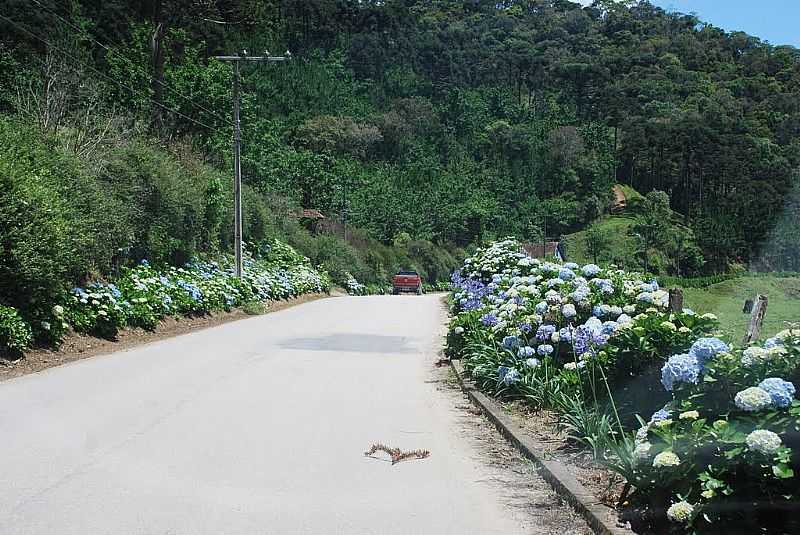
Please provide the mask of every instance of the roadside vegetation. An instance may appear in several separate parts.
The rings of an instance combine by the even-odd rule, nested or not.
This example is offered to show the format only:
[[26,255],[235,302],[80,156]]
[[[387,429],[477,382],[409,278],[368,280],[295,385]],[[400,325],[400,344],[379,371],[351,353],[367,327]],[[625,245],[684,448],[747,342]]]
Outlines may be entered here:
[[[795,517],[779,513],[795,501],[800,491],[795,475],[800,467],[797,430],[800,425],[800,402],[795,397],[795,385],[800,377],[800,328],[786,324],[767,339],[741,347],[738,337],[720,330],[719,318],[705,309],[669,311],[668,293],[653,279],[634,272],[588,264],[542,262],[523,255],[516,240],[508,239],[476,251],[453,277],[452,317],[446,347],[451,357],[463,359],[465,368],[481,389],[502,399],[519,401],[533,410],[549,409],[559,414],[559,424],[573,443],[589,450],[600,465],[621,475],[628,484],[619,499],[621,517],[641,533],[717,533],[794,532],[800,528]],[[772,280],[752,278],[759,289]]]
[[[669,13],[648,3],[597,2],[589,8],[568,1],[516,2],[358,2],[322,0],[277,2],[201,2],[197,0],[108,2],[11,2],[0,21],[0,305],[14,308],[34,332],[66,289],[113,281],[144,259],[159,269],[182,266],[194,259],[221,261],[232,251],[231,65],[212,59],[216,54],[291,50],[292,61],[244,69],[242,82],[244,238],[255,249],[276,239],[290,245],[343,288],[352,280],[378,293],[398,269],[416,269],[431,286],[443,281],[475,245],[509,233],[535,243],[547,236],[567,235],[567,249],[583,259],[672,276],[710,275],[739,269],[798,270],[799,147],[797,137],[800,62],[795,48],[770,45],[741,32],[727,33],[688,14]],[[629,199],[624,214],[608,214],[616,184]],[[302,220],[303,208],[321,212],[323,221]]]

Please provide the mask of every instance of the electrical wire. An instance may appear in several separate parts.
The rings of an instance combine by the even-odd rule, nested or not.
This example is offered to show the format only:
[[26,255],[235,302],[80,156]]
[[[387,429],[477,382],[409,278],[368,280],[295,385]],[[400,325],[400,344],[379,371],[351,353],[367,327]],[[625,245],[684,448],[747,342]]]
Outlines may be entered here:
[[57,50],[70,59],[81,64],[117,85],[131,92],[132,95],[144,96],[148,101],[166,111],[174,114],[192,123],[223,135],[229,135],[229,132],[224,132],[213,126],[211,126],[186,115],[161,103],[106,74],[83,60],[65,51],[60,47],[53,44],[11,19],[0,13],[0,17],[19,29],[53,49]]
[[[30,0],[58,18],[67,25],[83,36],[88,38],[110,54],[114,54],[126,61],[131,66],[135,68],[140,73],[150,77],[148,73],[138,67],[127,57],[119,52],[116,47],[105,45],[92,36],[90,34],[40,2],[39,0]],[[213,111],[196,102],[176,89],[171,87],[163,81],[158,79],[154,80],[163,88],[172,92],[191,104],[195,107],[206,112],[215,118],[230,126],[232,124],[228,119],[224,118]]]

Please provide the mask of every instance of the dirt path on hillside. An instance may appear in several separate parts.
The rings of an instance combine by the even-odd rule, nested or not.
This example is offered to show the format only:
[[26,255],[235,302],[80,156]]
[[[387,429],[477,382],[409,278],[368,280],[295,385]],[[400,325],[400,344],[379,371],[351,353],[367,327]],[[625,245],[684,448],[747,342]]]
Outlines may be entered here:
[[627,199],[625,193],[619,185],[615,185],[613,188],[613,192],[615,197],[614,205],[613,206],[612,211],[616,211],[621,210],[625,208],[627,203]]

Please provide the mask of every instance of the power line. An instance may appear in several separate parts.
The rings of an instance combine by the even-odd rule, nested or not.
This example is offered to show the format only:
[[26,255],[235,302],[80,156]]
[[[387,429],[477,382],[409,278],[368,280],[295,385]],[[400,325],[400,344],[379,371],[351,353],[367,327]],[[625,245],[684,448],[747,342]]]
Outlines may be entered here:
[[[87,32],[63,17],[59,14],[43,4],[38,0],[31,0],[58,18],[77,32],[88,38],[109,53],[114,54],[126,61],[130,65],[146,76],[151,77],[148,73],[138,67],[127,57],[117,51],[115,47],[111,47],[102,43]],[[197,108],[206,112],[215,118],[230,126],[231,124],[228,120],[196,102],[176,89],[172,88],[162,80],[154,79],[161,87],[174,93]]]
[[0,14],[0,18],[2,18],[14,26],[53,49],[57,50],[67,57],[81,64],[117,85],[129,91],[134,95],[144,96],[150,102],[163,109],[197,125],[221,134],[228,135],[228,133],[190,117],[161,103],[156,101],[150,97],[117,80],[79,58],[63,50],[62,48],[55,45],[4,15]]

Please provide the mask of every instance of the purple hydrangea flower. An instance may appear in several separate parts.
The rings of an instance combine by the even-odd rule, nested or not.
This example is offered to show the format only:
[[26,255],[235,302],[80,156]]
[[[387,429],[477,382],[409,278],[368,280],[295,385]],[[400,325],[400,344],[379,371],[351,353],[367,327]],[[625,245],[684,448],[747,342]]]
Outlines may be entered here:
[[492,313],[488,313],[480,318],[480,322],[485,326],[491,327],[497,325],[498,321],[499,321],[496,315]]

